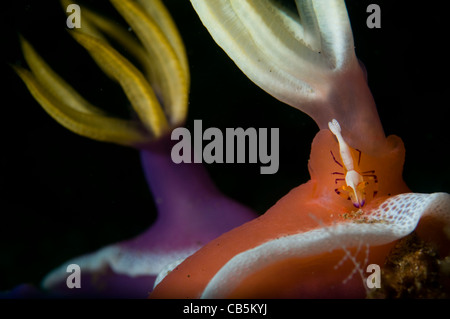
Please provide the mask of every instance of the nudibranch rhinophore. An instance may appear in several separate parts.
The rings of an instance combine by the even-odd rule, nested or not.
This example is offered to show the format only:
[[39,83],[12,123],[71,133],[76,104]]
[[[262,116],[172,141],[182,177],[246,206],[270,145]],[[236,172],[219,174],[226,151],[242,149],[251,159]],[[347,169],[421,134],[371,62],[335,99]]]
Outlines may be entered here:
[[376,265],[382,267],[396,241],[414,232],[433,247],[443,258],[450,253],[450,193],[412,194],[402,178],[405,150],[401,139],[395,136],[385,137],[373,99],[354,51],[353,38],[344,0],[296,0],[297,13],[279,1],[241,0],[214,1],[190,0],[203,23],[215,40],[251,80],[278,99],[310,115],[321,129],[313,140],[309,162],[310,181],[293,189],[260,217],[232,230],[209,243],[172,270],[155,288],[150,298],[360,298],[366,296],[373,283],[368,281],[368,272]]
[[[133,147],[139,150],[144,173],[153,195],[158,212],[157,220],[146,232],[134,238],[105,247],[97,251],[68,261],[48,274],[43,281],[43,288],[52,293],[66,297],[78,296],[89,297],[147,297],[153,286],[158,274],[180,262],[208,242],[221,234],[258,216],[255,212],[222,194],[216,187],[201,164],[176,164],[172,162],[170,130],[185,123],[188,107],[188,96],[190,77],[184,45],[173,20],[161,0],[110,0],[129,25],[130,29],[83,6],[82,11],[83,22],[81,28],[69,32],[78,43],[85,48],[103,72],[120,84],[132,107],[131,121],[118,118],[88,102],[63,79],[53,71],[24,38],[20,39],[24,56],[30,70],[16,66],[14,68],[33,96],[50,116],[66,128],[80,135],[97,140]],[[67,267],[71,264],[78,264],[83,272],[80,289],[71,289],[66,285]],[[136,66],[115,49],[111,43],[121,46],[141,68]],[[62,0],[64,10],[71,2]],[[137,39],[129,32],[133,29]]]

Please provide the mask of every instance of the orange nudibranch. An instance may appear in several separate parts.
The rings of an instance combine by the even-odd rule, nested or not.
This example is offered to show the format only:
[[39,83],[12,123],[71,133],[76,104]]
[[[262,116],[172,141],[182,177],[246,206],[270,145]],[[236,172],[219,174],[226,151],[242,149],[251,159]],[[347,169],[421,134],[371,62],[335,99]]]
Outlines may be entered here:
[[[415,230],[418,235],[437,244],[440,253],[449,253],[450,246],[443,227],[450,227],[450,194],[443,193],[425,194],[410,193],[402,178],[405,150],[401,140],[393,135],[386,139],[366,77],[354,52],[353,36],[344,1],[296,1],[296,10],[272,1],[191,1],[198,15],[215,40],[252,81],[279,100],[300,110],[312,117],[321,129],[313,141],[309,164],[311,180],[293,189],[263,215],[222,235],[202,248],[171,271],[153,290],[150,298],[282,298],[331,297],[340,298],[365,297],[369,286],[365,267],[375,263],[381,266],[395,242]],[[340,124],[332,125],[335,118]]]
[[[401,237],[390,225],[387,217],[379,213],[379,205],[389,197],[410,191],[402,179],[402,174],[405,152],[401,139],[395,136],[388,136],[386,151],[375,156],[362,153],[360,158],[357,150],[352,149],[353,156],[359,164],[356,168],[359,172],[372,171],[376,178],[366,182],[366,203],[362,209],[355,208],[351,201],[336,192],[341,182],[337,173],[345,173],[339,163],[339,145],[334,135],[329,130],[321,129],[312,144],[309,166],[311,180],[295,188],[282,198],[262,216],[228,232],[209,243],[170,272],[155,288],[150,298],[248,298],[365,297],[365,283],[357,273],[358,267],[365,272],[361,264],[382,264],[395,240]],[[369,213],[377,209],[378,213],[373,216]],[[382,212],[389,210],[383,207]]]

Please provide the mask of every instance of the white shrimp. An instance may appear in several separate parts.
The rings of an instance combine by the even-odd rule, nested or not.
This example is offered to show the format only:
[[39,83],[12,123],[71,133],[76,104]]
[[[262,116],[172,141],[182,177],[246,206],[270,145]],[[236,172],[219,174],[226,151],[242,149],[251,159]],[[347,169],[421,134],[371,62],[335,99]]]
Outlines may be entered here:
[[328,122],[328,126],[330,130],[336,137],[338,141],[339,145],[340,155],[343,163],[343,167],[346,171],[345,176],[345,181],[347,188],[344,189],[348,191],[348,188],[350,188],[350,197],[355,207],[360,208],[364,205],[365,201],[365,197],[364,188],[366,184],[362,175],[355,170],[353,159],[350,149],[348,145],[345,141],[341,133],[341,129],[340,125],[336,119],[334,119],[330,122]]

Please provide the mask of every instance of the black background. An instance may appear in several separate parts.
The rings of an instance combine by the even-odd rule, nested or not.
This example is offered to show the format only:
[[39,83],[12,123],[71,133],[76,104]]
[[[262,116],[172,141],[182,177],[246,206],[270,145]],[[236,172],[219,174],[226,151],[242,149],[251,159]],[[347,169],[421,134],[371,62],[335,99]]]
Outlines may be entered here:
[[[98,142],[77,135],[60,126],[35,102],[9,64],[25,65],[18,43],[18,33],[23,34],[53,68],[93,103],[119,115],[127,114],[127,102],[119,87],[99,71],[88,55],[66,32],[64,11],[57,1],[18,0],[1,3],[1,76],[0,221],[0,291],[11,288],[20,283],[29,282],[37,284],[46,273],[67,259],[95,250],[107,244],[130,238],[145,230],[155,218],[154,203],[142,173],[137,151],[116,145]],[[406,149],[404,179],[414,192],[450,191],[448,156],[449,120],[445,116],[448,112],[448,60],[446,10],[437,6],[415,5],[408,1],[376,1],[355,0],[347,2],[354,35],[357,55],[367,68],[369,81],[386,134],[396,134],[403,139]],[[186,126],[191,129],[194,119],[203,119],[203,127],[269,127],[280,127],[280,169],[276,175],[259,175],[259,164],[243,164],[235,165],[215,164],[206,166],[211,176],[224,193],[262,213],[292,188],[308,180],[307,164],[311,142],[318,129],[315,123],[306,115],[276,100],[248,80],[212,39],[187,0],[165,0],[167,5],[179,28],[187,49],[191,74],[191,86],[189,112]],[[381,29],[369,29],[366,25],[366,8],[372,2],[381,6]],[[120,17],[107,1],[92,1],[95,7],[121,22]]]

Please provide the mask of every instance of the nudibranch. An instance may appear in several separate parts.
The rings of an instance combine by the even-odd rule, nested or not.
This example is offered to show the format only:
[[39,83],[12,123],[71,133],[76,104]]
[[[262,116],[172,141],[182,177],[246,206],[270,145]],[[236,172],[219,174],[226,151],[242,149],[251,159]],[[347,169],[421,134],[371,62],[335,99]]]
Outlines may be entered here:
[[450,230],[450,193],[412,194],[402,178],[405,150],[401,139],[396,136],[385,137],[364,73],[354,51],[353,37],[344,0],[296,0],[294,9],[280,1],[263,0],[228,0],[214,1],[190,0],[196,11],[213,38],[245,74],[255,83],[276,98],[310,115],[316,122],[320,129],[313,141],[308,165],[311,178],[308,182],[293,189],[260,217],[230,231],[209,243],[171,271],[154,289],[151,298],[363,298],[373,289],[374,279],[368,277],[374,266],[384,267],[386,257],[402,238],[413,232],[432,247],[442,258],[449,254]]
[[[82,7],[82,27],[69,32],[78,43],[85,48],[103,72],[120,84],[133,109],[132,119],[117,118],[87,101],[63,79],[53,71],[24,38],[20,39],[24,56],[30,70],[18,66],[14,67],[30,92],[48,114],[66,128],[80,135],[96,140],[114,143],[135,148],[140,152],[143,169],[158,210],[157,220],[146,232],[132,239],[110,245],[92,253],[68,261],[48,274],[43,281],[43,288],[50,292],[68,297],[76,296],[91,297],[138,297],[145,298],[152,289],[157,275],[165,269],[169,269],[219,235],[258,216],[255,212],[222,194],[216,187],[201,164],[174,164],[171,158],[170,130],[185,123],[188,109],[189,73],[187,57],[182,39],[169,13],[160,0],[111,0],[112,4],[130,25],[130,29],[85,7]],[[66,284],[67,268],[71,264],[78,264],[82,272],[80,289],[69,289]],[[138,64],[139,68],[122,55],[111,43],[119,44]],[[69,1],[62,1],[64,9],[68,6]],[[131,28],[137,37],[130,35]]]

